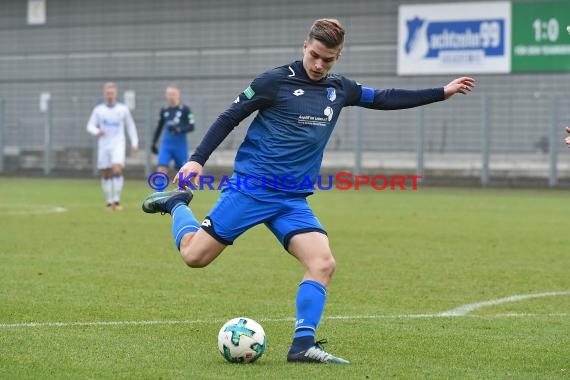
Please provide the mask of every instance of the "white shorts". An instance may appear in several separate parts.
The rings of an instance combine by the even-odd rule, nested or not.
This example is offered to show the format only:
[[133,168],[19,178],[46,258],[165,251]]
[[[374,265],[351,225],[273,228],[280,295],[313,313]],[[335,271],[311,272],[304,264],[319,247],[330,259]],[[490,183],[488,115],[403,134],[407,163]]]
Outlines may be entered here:
[[112,168],[112,166],[116,164],[120,165],[124,168],[126,155],[125,150],[125,143],[117,143],[115,144],[98,144],[98,148],[97,169],[103,169]]

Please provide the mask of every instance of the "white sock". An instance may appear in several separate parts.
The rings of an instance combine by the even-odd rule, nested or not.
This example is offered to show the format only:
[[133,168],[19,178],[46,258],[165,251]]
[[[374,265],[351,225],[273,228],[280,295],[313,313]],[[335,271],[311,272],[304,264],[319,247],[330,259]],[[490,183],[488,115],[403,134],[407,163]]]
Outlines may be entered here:
[[114,196],[113,201],[117,203],[121,202],[120,201],[121,191],[122,191],[124,179],[122,175],[114,175],[113,178]]
[[107,202],[107,204],[111,204],[112,202],[112,181],[110,177],[102,177],[101,180],[101,184],[103,192]]

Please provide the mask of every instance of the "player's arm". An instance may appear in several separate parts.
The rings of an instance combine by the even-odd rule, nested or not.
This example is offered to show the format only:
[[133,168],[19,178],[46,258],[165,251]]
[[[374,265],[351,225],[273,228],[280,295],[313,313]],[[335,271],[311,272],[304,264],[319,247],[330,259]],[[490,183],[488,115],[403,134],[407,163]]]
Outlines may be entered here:
[[90,117],[88,121],[86,129],[88,133],[94,136],[102,136],[104,133],[104,131],[98,127],[98,119],[95,108],[92,112]]
[[403,89],[385,89],[381,90],[362,86],[360,88],[360,97],[355,104],[367,108],[381,110],[394,110],[412,108],[429,104],[447,99],[457,93],[466,94],[472,90],[475,84],[474,79],[467,77],[463,77],[455,80],[443,87],[413,90]]
[[194,176],[194,182],[198,184],[202,168],[213,152],[237,125],[255,111],[268,107],[272,104],[277,90],[277,79],[273,73],[269,72],[257,77],[244,92],[240,93],[234,102],[228,109],[218,116],[216,120],[211,126],[194,152],[191,156],[189,162],[182,167],[177,175],[173,181],[177,183],[180,177],[186,179]]
[[193,114],[188,106],[184,106],[184,108],[178,125],[169,126],[169,128],[172,132],[180,134],[192,132],[195,129],[194,118]]
[[380,90],[366,87],[362,87],[362,93],[360,101],[358,105],[367,108],[379,110],[394,110],[411,108],[425,105],[444,100],[444,91],[443,87],[426,89],[413,90],[401,89],[384,89]]
[[131,142],[131,148],[133,151],[137,151],[139,142],[136,126],[133,119],[129,109],[126,107],[125,123],[127,128],[127,133]]
[[164,110],[162,109],[161,108],[159,115],[159,120],[153,136],[153,138],[151,148],[152,153],[157,154],[158,154],[158,150],[157,145],[156,145],[160,137],[164,125],[164,121],[163,114]]

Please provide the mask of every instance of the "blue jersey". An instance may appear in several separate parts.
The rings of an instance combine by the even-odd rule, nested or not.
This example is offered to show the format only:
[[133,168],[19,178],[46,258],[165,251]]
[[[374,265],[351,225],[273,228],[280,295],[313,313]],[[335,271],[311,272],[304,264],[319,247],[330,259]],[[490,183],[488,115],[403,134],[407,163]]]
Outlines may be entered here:
[[300,60],[268,71],[256,78],[245,91],[238,96],[231,107],[222,114],[210,129],[190,159],[204,164],[211,153],[235,126],[242,120],[255,111],[259,111],[249,127],[245,139],[238,149],[235,160],[234,170],[237,176],[258,179],[261,183],[276,182],[287,186],[278,186],[280,190],[299,193],[310,193],[319,173],[324,150],[343,108],[356,105],[377,109],[398,109],[418,106],[443,99],[443,88],[420,90],[377,90],[365,87],[356,82],[338,74],[330,74],[318,81],[313,81],[307,75]]
[[156,144],[162,132],[162,144],[169,146],[187,146],[186,133],[190,132],[194,130],[194,117],[190,109],[187,105],[181,104],[174,107],[164,107],[160,109],[159,120],[153,139],[153,145]]
[[290,187],[299,187],[304,182],[313,183],[319,173],[324,149],[333,131],[343,107],[357,103],[360,99],[361,89],[357,83],[337,75],[330,75],[318,82],[313,81],[307,77],[300,61],[288,66],[284,66],[268,72],[254,80],[251,84],[237,100],[238,108],[240,102],[251,102],[257,105],[259,112],[251,124],[244,140],[237,152],[234,169],[237,174],[244,176],[251,176],[273,180],[272,176],[280,183],[287,182]]

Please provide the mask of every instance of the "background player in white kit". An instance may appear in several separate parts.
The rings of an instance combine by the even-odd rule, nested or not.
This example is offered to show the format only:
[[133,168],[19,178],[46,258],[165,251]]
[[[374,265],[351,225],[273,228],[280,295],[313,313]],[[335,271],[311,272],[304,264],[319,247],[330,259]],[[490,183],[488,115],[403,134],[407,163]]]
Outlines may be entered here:
[[98,105],[94,108],[87,125],[87,131],[94,136],[98,136],[98,148],[97,167],[101,172],[102,177],[101,181],[104,194],[107,202],[106,210],[122,210],[120,198],[124,180],[122,170],[125,164],[126,146],[125,127],[130,139],[132,152],[136,152],[138,148],[138,137],[135,123],[127,106],[117,101],[117,86],[113,83],[105,83],[104,88],[104,94],[105,102]]

